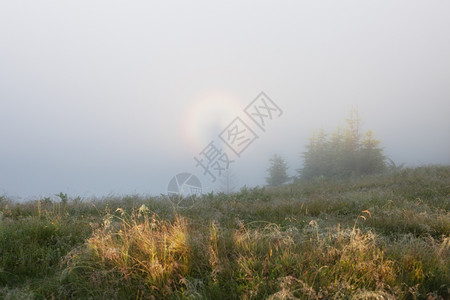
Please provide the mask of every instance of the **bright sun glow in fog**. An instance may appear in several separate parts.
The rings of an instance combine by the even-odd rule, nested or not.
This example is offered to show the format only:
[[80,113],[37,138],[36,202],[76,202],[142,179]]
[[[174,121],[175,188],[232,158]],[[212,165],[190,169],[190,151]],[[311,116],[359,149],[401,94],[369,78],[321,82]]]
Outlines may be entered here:
[[182,119],[181,128],[185,142],[189,147],[189,151],[195,153],[201,151],[209,142],[217,137],[221,131],[225,129],[233,119],[241,113],[244,107],[244,103],[237,100],[237,97],[225,92],[208,92],[202,94],[189,103],[189,107]]

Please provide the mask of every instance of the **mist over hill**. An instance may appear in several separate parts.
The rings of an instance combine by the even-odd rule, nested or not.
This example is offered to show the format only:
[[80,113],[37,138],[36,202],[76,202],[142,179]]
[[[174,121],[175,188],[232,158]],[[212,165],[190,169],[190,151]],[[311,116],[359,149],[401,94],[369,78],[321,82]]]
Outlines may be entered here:
[[[166,193],[170,180],[179,173],[188,172],[197,176],[207,192],[215,189],[215,184],[194,159],[213,141],[229,154],[240,187],[264,186],[269,159],[275,152],[283,156],[290,167],[289,176],[296,176],[296,169],[303,167],[300,154],[305,151],[311,131],[323,127],[326,132],[332,132],[352,107],[357,107],[363,120],[362,131],[373,130],[386,155],[396,163],[410,166],[450,164],[450,101],[450,38],[450,4],[446,1],[393,1],[368,3],[354,0],[336,1],[288,1],[281,3],[269,1],[229,1],[225,3],[172,1],[160,3],[139,0],[127,2],[109,0],[64,2],[37,0],[33,1],[5,1],[0,6],[0,194],[23,199],[52,197],[60,192],[83,197],[132,194],[155,195]],[[224,145],[220,135],[238,117],[258,138],[239,155]],[[262,91],[282,110],[263,128],[250,118],[248,108]],[[262,115],[270,113],[259,108]]]

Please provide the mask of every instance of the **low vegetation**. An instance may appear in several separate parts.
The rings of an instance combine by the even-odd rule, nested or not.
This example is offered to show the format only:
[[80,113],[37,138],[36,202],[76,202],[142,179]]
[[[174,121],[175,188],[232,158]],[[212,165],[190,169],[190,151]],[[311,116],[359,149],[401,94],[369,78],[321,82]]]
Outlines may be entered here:
[[199,198],[173,202],[163,197],[128,196],[123,198],[87,199],[71,199],[67,195],[59,194],[60,202],[48,199],[13,204],[7,197],[0,197],[0,299],[330,299],[450,299],[450,167],[435,166],[399,170],[388,174],[342,179],[320,178],[272,188],[243,189],[235,194],[207,194]]

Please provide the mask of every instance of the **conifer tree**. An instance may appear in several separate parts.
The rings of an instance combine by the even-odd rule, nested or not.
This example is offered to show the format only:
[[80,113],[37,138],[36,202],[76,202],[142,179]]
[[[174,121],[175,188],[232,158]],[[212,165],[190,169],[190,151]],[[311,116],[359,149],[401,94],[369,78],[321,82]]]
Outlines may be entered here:
[[330,171],[330,176],[335,177],[340,176],[341,169],[343,164],[343,158],[342,160],[343,152],[343,135],[341,127],[338,127],[336,131],[331,134],[329,141],[329,149]]
[[361,120],[356,109],[352,108],[350,115],[343,130],[339,128],[331,134],[329,140],[322,127],[318,132],[313,133],[306,148],[308,150],[302,153],[304,163],[302,169],[298,170],[302,178],[311,178],[323,176],[328,177],[340,177],[344,176],[372,174],[382,172],[386,170],[385,158],[379,145],[380,141],[376,140],[372,131],[366,132],[362,141],[361,138]]
[[387,169],[385,161],[385,157],[382,152],[382,148],[379,148],[380,141],[375,139],[373,131],[369,129],[366,133],[364,138],[362,142],[362,146],[360,152],[359,170],[360,174],[369,174],[380,173],[386,171]]
[[285,161],[280,155],[276,154],[270,159],[270,166],[267,171],[269,172],[269,177],[266,178],[267,185],[270,186],[277,186],[286,183],[290,178],[287,173],[287,169],[288,169],[287,165]]
[[342,175],[346,176],[353,175],[358,173],[358,169],[359,153],[361,136],[360,132],[361,122],[357,109],[351,108],[349,119],[346,119],[346,127],[344,132],[343,143],[343,150],[341,160],[342,164],[340,168]]

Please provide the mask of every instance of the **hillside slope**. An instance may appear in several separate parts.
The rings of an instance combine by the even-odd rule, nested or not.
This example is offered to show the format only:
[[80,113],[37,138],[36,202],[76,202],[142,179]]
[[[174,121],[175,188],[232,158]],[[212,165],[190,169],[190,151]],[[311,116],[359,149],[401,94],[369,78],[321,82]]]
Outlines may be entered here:
[[348,298],[352,295],[356,299],[449,299],[450,290],[450,167],[434,166],[408,169],[384,175],[340,180],[322,180],[303,182],[271,189],[258,188],[244,189],[234,195],[209,194],[196,199],[174,199],[134,196],[98,199],[72,200],[61,194],[61,203],[47,199],[21,204],[13,203],[5,197],[0,198],[0,298],[11,299],[186,299],[301,299]]

